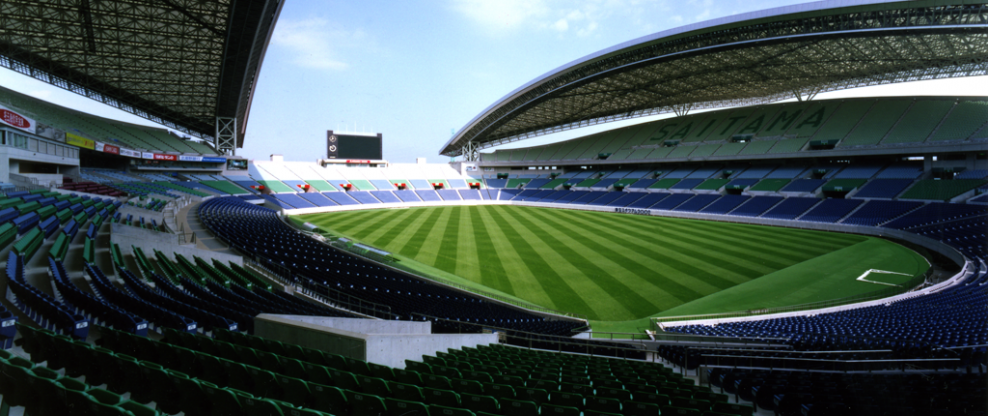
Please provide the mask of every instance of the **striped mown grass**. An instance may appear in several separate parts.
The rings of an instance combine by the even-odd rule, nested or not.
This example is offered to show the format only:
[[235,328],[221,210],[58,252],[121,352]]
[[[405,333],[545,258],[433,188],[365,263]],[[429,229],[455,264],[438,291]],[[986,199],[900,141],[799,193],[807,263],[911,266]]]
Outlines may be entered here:
[[[841,285],[854,285],[854,276],[872,268],[919,275],[925,271],[919,255],[887,241],[863,236],[773,227],[584,211],[498,205],[353,211],[304,215],[301,220],[395,254],[399,258],[419,262],[478,284],[547,307],[586,315],[593,321],[628,321],[668,312],[685,311],[701,313],[756,307],[758,297],[773,303],[795,304],[831,299],[843,292],[857,294],[886,287],[868,283],[845,290]],[[835,252],[842,259],[839,263],[851,279],[835,278],[832,283],[822,284],[821,276],[799,271],[798,265],[820,258]],[[720,292],[724,294],[696,307],[684,306]],[[894,258],[911,254],[920,259],[897,263]],[[882,262],[870,262],[869,253],[883,252]],[[771,284],[758,284],[759,276],[775,276]],[[736,286],[741,297],[727,296]],[[839,253],[854,253],[849,259]]]

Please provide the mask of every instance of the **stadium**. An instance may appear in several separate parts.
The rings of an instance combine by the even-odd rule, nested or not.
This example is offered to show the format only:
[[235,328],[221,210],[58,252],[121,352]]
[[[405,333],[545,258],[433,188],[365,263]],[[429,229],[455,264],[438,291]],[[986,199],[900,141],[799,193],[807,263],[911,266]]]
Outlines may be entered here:
[[[874,96],[823,100],[817,95],[865,87],[988,75],[988,2],[969,0],[827,0],[713,19],[633,39],[562,65],[519,87],[477,114],[437,151],[451,163],[391,163],[382,156],[382,135],[328,130],[325,157],[316,161],[252,160],[236,154],[244,145],[259,73],[284,2],[269,0],[216,2],[123,0],[56,2],[9,0],[0,7],[0,66],[152,121],[161,128],[127,123],[67,108],[0,85],[0,240],[6,258],[0,306],[0,415],[587,415],[986,415],[988,355],[988,96]],[[598,132],[526,147],[523,140],[593,126]],[[609,124],[658,115],[668,116],[609,129]]]

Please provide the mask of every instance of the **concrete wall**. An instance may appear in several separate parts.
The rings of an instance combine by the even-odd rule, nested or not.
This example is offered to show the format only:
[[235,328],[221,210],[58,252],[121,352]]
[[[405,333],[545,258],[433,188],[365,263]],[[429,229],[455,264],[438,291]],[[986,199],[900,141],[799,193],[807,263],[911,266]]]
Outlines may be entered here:
[[299,345],[395,368],[404,368],[406,359],[421,361],[423,355],[434,355],[437,351],[497,343],[497,334],[431,334],[431,322],[388,321],[348,318],[309,317],[303,316],[260,314],[255,319],[255,334],[283,342],[291,342]]
[[301,322],[328,327],[340,330],[365,334],[431,334],[431,322],[427,321],[414,322],[404,321],[392,321],[373,319],[361,319],[332,317],[310,316],[285,316],[286,318]]
[[293,343],[304,347],[366,361],[366,335],[353,332],[335,329],[311,323],[290,319],[285,315],[259,314],[254,320],[254,335],[287,343]]

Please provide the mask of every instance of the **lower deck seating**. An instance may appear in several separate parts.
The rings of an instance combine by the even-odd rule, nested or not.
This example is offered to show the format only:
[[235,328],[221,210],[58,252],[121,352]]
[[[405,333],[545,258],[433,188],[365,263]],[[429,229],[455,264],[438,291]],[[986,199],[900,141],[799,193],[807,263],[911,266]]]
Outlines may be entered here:
[[858,207],[864,201],[851,199],[825,199],[804,215],[799,219],[803,221],[824,222],[833,223],[838,221],[845,216]]
[[874,200],[868,202],[850,216],[842,221],[843,224],[855,225],[876,226],[883,223],[898,217],[923,205],[923,202],[907,201],[892,201]]
[[[488,325],[492,327],[511,328],[555,335],[569,334],[571,330],[581,324],[574,321],[546,321],[542,318],[460,292],[403,275],[384,268],[366,264],[362,260],[312,240],[299,237],[298,232],[279,221],[274,211],[246,203],[238,198],[213,198],[199,205],[199,217],[214,235],[243,250],[265,256],[267,260],[291,269],[300,277],[316,283],[314,290],[326,290],[330,288],[365,300],[390,306],[393,313],[404,319],[412,319],[414,314],[461,320]],[[442,321],[433,321],[433,331],[455,330]],[[303,258],[309,259],[303,264],[296,259]]]
[[795,219],[822,200],[814,198],[787,198],[760,216],[764,218],[777,219]]
[[891,199],[898,195],[913,183],[912,179],[875,179],[864,185],[854,196],[854,198],[886,198]]

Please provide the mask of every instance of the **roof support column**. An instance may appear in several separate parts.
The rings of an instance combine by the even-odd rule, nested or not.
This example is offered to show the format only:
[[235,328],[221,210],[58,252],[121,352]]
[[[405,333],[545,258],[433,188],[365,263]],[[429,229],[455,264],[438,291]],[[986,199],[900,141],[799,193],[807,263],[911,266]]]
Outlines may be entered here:
[[671,106],[676,116],[681,117],[689,114],[690,111],[693,107],[693,103],[684,103],[680,104],[675,104]]
[[220,154],[235,155],[237,132],[237,121],[236,117],[216,117],[216,132],[214,142],[214,147]]
[[468,141],[464,146],[462,150],[462,155],[464,156],[464,160],[470,162],[474,162],[479,161],[479,151],[478,147],[472,141]]

